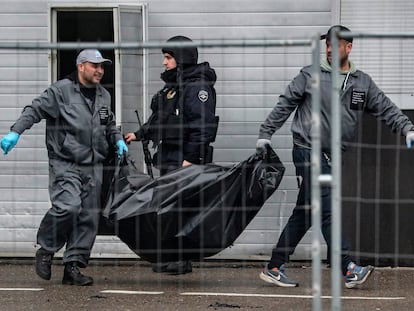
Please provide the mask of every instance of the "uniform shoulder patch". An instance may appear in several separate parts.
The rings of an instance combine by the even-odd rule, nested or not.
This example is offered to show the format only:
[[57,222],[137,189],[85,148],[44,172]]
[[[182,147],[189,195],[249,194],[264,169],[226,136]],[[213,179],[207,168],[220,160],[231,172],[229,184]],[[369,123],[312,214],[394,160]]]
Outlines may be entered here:
[[208,100],[208,96],[209,96],[207,91],[203,90],[200,90],[198,93],[198,97],[200,101],[204,103],[205,102]]

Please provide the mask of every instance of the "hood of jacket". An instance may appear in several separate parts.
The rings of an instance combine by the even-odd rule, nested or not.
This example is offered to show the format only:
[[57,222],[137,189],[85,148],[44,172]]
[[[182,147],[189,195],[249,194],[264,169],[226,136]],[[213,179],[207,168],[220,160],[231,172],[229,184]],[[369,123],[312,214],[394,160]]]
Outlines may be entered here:
[[[349,60],[350,64],[350,70],[348,71],[340,71],[340,73],[337,87],[343,91],[345,91],[344,90],[346,86],[350,75],[355,73],[357,70],[355,64]],[[331,65],[326,58],[322,58],[320,62],[321,70],[327,72],[332,72],[332,68]]]
[[178,81],[182,81],[182,83],[186,83],[199,80],[203,80],[212,86],[216,83],[217,77],[214,69],[210,67],[209,62],[204,62],[196,65],[183,68],[169,70],[162,73],[160,77],[166,84],[172,86],[177,85]]
[[181,79],[185,84],[185,82],[189,82],[197,80],[203,80],[207,82],[211,85],[214,85],[217,79],[217,77],[214,69],[210,67],[209,63],[208,62],[204,62],[193,66],[187,67],[178,72],[179,76],[181,73]]
[[[326,58],[321,58],[320,63],[321,69],[325,71],[330,72],[332,71],[332,69],[331,65]],[[346,75],[349,73],[353,74],[354,73],[355,73],[357,69],[356,68],[355,64],[351,61],[349,61],[350,63],[350,70],[348,71],[340,71],[341,75]]]

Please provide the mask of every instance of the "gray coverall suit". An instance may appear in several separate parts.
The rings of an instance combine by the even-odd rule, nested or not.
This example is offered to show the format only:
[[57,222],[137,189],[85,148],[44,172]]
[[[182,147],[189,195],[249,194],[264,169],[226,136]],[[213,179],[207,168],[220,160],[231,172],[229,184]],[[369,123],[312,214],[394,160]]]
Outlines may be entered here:
[[49,193],[52,206],[48,211],[41,222],[37,235],[37,242],[44,250],[55,253],[66,244],[66,248],[63,259],[64,263],[77,261],[80,267],[87,265],[97,232],[99,220],[101,187],[103,174],[103,162],[108,154],[110,145],[115,146],[116,141],[124,139],[116,127],[113,114],[111,110],[111,100],[110,95],[101,85],[97,85],[95,98],[94,102],[82,94],[76,75],[71,78],[66,78],[53,84],[38,97],[34,99],[31,105],[25,107],[20,117],[10,129],[20,134],[42,120],[46,119],[46,143],[49,160]]

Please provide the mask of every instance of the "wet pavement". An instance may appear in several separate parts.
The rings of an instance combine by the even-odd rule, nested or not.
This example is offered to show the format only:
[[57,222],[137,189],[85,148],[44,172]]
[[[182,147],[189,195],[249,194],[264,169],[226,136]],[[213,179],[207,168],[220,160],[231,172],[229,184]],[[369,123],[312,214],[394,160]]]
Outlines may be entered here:
[[[264,262],[244,262],[210,261],[193,263],[193,272],[185,275],[173,275],[153,273],[149,263],[142,261],[91,261],[89,268],[81,269],[83,273],[92,276],[95,282],[93,286],[83,287],[62,285],[63,266],[59,259],[55,260],[52,269],[52,279],[48,281],[41,280],[34,272],[33,260],[6,260],[0,260],[0,293],[1,297],[0,310],[56,310],[60,311],[75,310],[163,310],[167,311],[190,310],[280,310],[289,311],[312,310],[312,296],[311,263],[289,263],[287,270],[289,277],[298,281],[301,285],[296,288],[286,288],[276,287],[259,280],[259,274]],[[414,310],[414,268],[376,268],[372,276],[360,289],[342,289],[342,310],[393,310],[397,311]],[[324,267],[322,271],[322,296],[323,310],[331,310],[330,283],[330,269]]]

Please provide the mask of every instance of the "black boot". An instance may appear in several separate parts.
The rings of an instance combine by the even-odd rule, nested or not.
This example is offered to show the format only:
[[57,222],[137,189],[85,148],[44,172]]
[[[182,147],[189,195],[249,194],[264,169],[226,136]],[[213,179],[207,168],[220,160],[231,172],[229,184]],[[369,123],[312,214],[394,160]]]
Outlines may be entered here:
[[37,250],[35,257],[35,268],[37,275],[43,279],[48,280],[52,279],[51,278],[51,268],[53,256],[54,254],[45,250],[41,248]]
[[178,274],[182,274],[191,273],[192,271],[192,265],[191,261],[187,260],[187,261],[164,262],[162,262],[153,264],[152,267],[153,272],[160,273],[168,273],[178,275]]
[[62,284],[67,285],[72,285],[85,286],[92,285],[93,283],[93,278],[82,274],[79,269],[78,263],[76,262],[70,262],[65,264],[63,280],[62,278]]
[[192,262],[189,260],[185,261],[170,262],[167,269],[170,274],[174,274],[176,275],[190,273],[192,272]]
[[169,262],[160,262],[156,263],[153,263],[152,266],[152,271],[157,273],[161,273],[168,272],[167,267],[168,269]]

